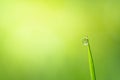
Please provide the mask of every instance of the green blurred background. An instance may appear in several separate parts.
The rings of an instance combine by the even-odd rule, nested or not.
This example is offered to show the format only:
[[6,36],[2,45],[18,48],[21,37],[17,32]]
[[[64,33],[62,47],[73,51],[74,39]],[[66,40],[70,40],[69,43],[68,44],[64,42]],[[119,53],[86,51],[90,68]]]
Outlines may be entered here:
[[91,47],[95,64],[97,80],[120,80],[120,0],[0,0],[0,80],[90,80],[89,68],[88,61],[87,48],[82,45],[81,40],[85,35],[89,36]]

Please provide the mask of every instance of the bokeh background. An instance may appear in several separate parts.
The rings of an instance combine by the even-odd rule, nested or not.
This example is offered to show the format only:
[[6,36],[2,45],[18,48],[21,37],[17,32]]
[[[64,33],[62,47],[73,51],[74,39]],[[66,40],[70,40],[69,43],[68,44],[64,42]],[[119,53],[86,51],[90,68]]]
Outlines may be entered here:
[[0,0],[0,80],[90,80],[89,68],[88,61],[87,48],[81,43],[81,39],[88,34],[92,51],[95,65],[97,80],[120,80],[120,0]]

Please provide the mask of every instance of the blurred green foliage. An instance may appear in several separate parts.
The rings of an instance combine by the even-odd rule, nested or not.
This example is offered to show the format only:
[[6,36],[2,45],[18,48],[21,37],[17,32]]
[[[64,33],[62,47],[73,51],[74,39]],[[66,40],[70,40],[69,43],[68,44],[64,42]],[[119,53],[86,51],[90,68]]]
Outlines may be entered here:
[[94,60],[95,64],[97,80],[120,80],[120,49],[120,0],[91,0],[93,1],[87,0],[0,0],[0,80],[90,80],[88,61],[87,49],[81,43],[81,39],[84,35],[88,35],[90,39],[90,42]]

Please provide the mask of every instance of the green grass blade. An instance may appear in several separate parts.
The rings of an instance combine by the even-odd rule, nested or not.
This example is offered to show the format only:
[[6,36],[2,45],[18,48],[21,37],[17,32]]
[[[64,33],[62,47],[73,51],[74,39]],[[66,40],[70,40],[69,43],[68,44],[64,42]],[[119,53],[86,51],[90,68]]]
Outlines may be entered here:
[[88,52],[89,64],[91,77],[91,80],[96,80],[96,76],[95,71],[94,63],[91,50],[89,40],[88,41]]
[[89,37],[87,37],[83,38],[82,42],[83,40],[83,45],[87,46],[88,48],[88,53],[89,65],[90,70],[91,80],[96,80],[96,76],[95,71],[94,63],[91,50],[90,45],[88,38]]

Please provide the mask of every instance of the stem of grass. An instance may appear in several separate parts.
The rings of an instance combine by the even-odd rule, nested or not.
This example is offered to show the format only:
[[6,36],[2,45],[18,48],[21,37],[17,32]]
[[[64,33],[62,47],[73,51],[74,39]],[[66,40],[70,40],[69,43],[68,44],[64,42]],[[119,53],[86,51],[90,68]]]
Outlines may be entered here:
[[83,45],[87,46],[88,50],[88,53],[89,65],[90,70],[91,80],[96,80],[96,76],[95,71],[94,63],[93,59],[90,45],[88,37],[84,37],[86,38],[83,38]]
[[89,40],[88,41],[88,47],[87,45],[88,49],[88,53],[89,63],[90,72],[91,76],[91,80],[96,80],[95,68],[93,58],[90,45]]

